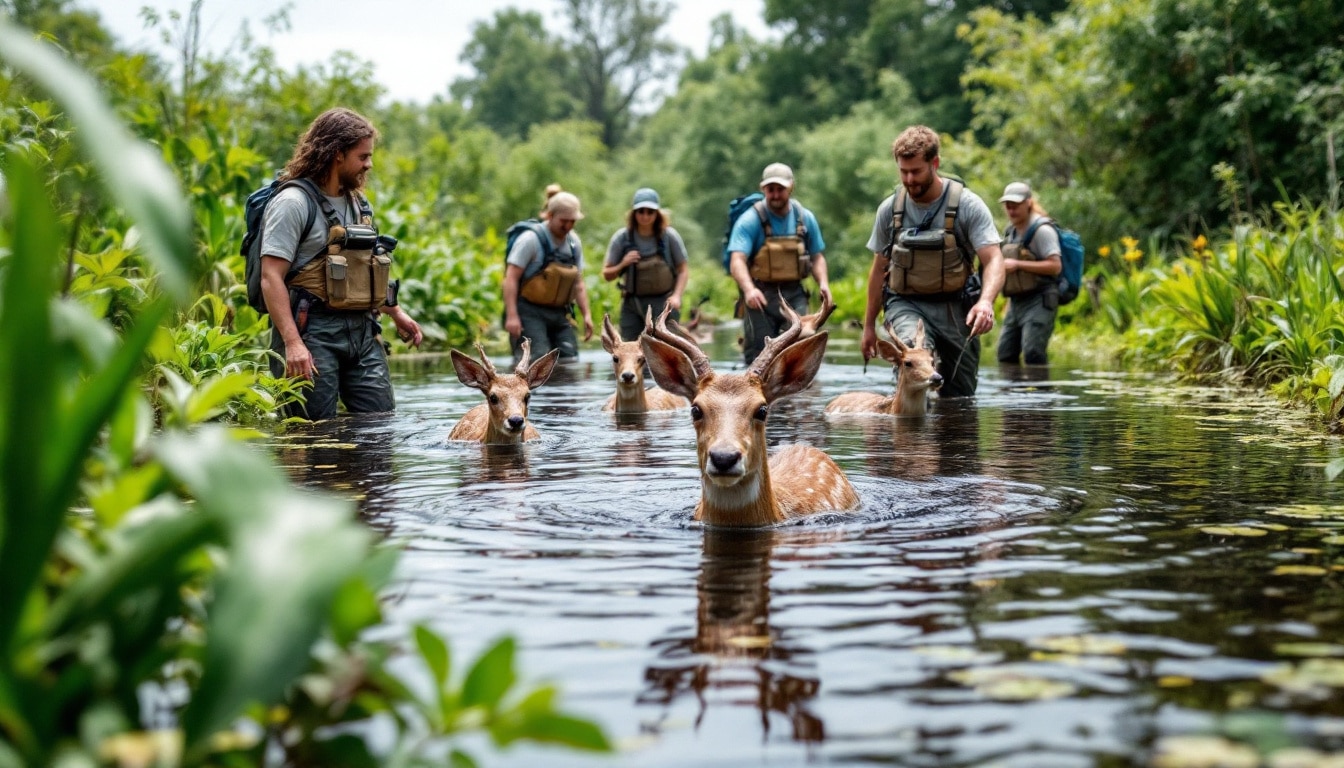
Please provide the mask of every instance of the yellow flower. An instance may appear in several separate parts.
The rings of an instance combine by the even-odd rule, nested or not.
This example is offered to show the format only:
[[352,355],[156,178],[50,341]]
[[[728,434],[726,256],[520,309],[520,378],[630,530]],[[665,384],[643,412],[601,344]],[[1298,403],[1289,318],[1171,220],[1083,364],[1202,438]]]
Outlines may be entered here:
[[1130,248],[1123,254],[1123,258],[1127,261],[1132,262],[1137,262],[1143,257],[1144,253],[1142,250]]
[[1199,252],[1205,250],[1208,246],[1208,242],[1204,234],[1200,234],[1192,241],[1191,245],[1194,251]]
[[1127,251],[1131,251],[1135,249],[1139,242],[1137,239],[1127,236],[1121,238],[1121,242],[1125,247]]
[[1098,248],[1098,254],[1102,257],[1109,257],[1111,253],[1111,249],[1109,245],[1103,245]]

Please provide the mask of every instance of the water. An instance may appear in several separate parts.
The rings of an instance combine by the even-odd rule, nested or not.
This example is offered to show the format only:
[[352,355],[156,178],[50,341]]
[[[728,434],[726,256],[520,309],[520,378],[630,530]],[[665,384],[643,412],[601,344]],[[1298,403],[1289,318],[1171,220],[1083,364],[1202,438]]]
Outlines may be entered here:
[[[407,549],[388,613],[397,626],[426,621],[451,637],[456,659],[472,657],[500,635],[515,635],[524,679],[559,683],[566,708],[598,720],[623,750],[613,758],[523,746],[486,759],[495,766],[739,766],[744,765],[1103,766],[1147,764],[1160,738],[1189,734],[1217,734],[1269,753],[1288,745],[1344,751],[1343,641],[1344,485],[1324,479],[1341,446],[1281,406],[1234,390],[1182,389],[1160,378],[1084,370],[1059,362],[1045,376],[984,366],[976,401],[937,403],[924,421],[823,416],[824,403],[844,391],[890,389],[890,367],[874,364],[864,374],[853,338],[834,338],[817,385],[773,407],[767,434],[772,444],[804,442],[823,448],[842,465],[864,501],[861,511],[750,533],[710,530],[690,521],[700,491],[691,421],[685,411],[622,420],[599,409],[614,387],[609,356],[590,350],[534,395],[531,417],[543,439],[515,452],[445,442],[453,423],[482,396],[458,383],[449,364],[406,367],[396,373],[399,410],[392,416],[345,418],[285,441],[280,455],[302,482],[359,498],[368,522]],[[712,351],[718,369],[732,368],[734,332],[724,329]]]

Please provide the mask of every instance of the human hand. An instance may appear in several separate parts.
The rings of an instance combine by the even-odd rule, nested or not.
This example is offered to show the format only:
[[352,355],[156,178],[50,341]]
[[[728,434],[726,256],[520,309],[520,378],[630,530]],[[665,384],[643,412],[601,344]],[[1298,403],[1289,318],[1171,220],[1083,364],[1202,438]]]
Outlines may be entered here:
[[506,316],[504,327],[511,337],[517,337],[521,335],[522,329],[522,325],[520,317],[514,313]]
[[986,300],[982,299],[976,303],[968,313],[967,318],[967,324],[970,328],[971,337],[982,335],[993,328],[995,320],[992,304]]
[[682,306],[682,296],[673,292],[668,298],[666,303],[668,307],[674,310],[679,310]]
[[760,289],[753,287],[744,292],[744,299],[746,304],[749,308],[759,310],[764,308],[767,302],[766,296]]
[[639,262],[641,258],[640,252],[632,249],[632,250],[626,252],[621,262],[621,266],[624,268],[633,266]]
[[286,347],[285,355],[286,359],[286,376],[301,378],[310,380],[319,375],[311,354],[304,344],[300,341]]
[[866,324],[863,329],[861,337],[861,350],[865,361],[877,357],[877,337],[874,326]]
[[583,318],[584,326],[584,335],[583,340],[586,342],[592,339],[594,328],[594,324],[590,314],[585,314]]
[[417,347],[422,343],[423,335],[420,325],[398,306],[392,316],[399,338],[410,347]]

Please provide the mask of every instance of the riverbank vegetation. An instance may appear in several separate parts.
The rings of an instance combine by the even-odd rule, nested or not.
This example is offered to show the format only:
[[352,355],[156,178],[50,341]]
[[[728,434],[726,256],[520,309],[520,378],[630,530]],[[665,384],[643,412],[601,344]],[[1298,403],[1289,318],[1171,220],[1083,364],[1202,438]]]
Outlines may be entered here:
[[[665,37],[666,5],[613,0],[558,0],[558,26],[531,12],[504,11],[477,27],[463,58],[473,70],[428,104],[387,103],[367,61],[347,51],[292,71],[278,66],[274,52],[249,35],[223,54],[199,47],[204,2],[184,14],[145,13],[171,53],[128,50],[69,0],[1,1],[0,150],[7,204],[0,244],[0,447],[5,453],[0,536],[0,636],[9,656],[0,691],[0,764],[50,764],[58,755],[138,748],[149,715],[139,698],[150,684],[184,723],[175,748],[199,763],[281,752],[300,764],[336,764],[326,750],[350,740],[320,726],[382,718],[408,738],[453,736],[465,723],[487,727],[500,744],[527,737],[601,749],[606,743],[593,727],[555,711],[550,688],[507,699],[514,676],[507,640],[455,678],[444,643],[427,630],[405,640],[442,689],[421,701],[384,666],[393,647],[359,640],[359,630],[379,622],[377,596],[393,561],[351,518],[350,505],[298,496],[276,472],[235,446],[236,427],[274,427],[275,406],[303,393],[265,370],[266,320],[246,305],[240,244],[245,196],[270,178],[313,116],[338,103],[369,115],[383,132],[369,191],[383,230],[395,236],[402,302],[421,323],[433,351],[499,337],[502,230],[540,208],[544,186],[557,181],[583,198],[589,263],[598,261],[638,186],[656,186],[693,255],[688,299],[712,318],[729,315],[735,292],[717,261],[728,200],[755,187],[761,168],[777,159],[795,166],[798,199],[816,212],[825,232],[841,323],[861,317],[872,212],[896,182],[889,142],[905,125],[926,122],[944,134],[944,167],[992,202],[1007,181],[1028,179],[1047,208],[1087,242],[1089,293],[1062,311],[1060,339],[1115,349],[1123,362],[1266,387],[1314,407],[1327,425],[1338,428],[1344,406],[1343,232],[1334,151],[1344,123],[1344,21],[1327,0],[1271,8],[1239,0],[1029,0],[1025,3],[765,0],[772,38],[756,40],[725,17],[716,21],[705,56],[685,56]],[[234,605],[273,603],[276,623],[244,636],[231,620]],[[89,104],[89,92],[41,58],[62,59],[91,74],[110,115]],[[587,271],[595,315],[618,308],[616,287]],[[294,570],[267,582],[263,549],[280,540]]]

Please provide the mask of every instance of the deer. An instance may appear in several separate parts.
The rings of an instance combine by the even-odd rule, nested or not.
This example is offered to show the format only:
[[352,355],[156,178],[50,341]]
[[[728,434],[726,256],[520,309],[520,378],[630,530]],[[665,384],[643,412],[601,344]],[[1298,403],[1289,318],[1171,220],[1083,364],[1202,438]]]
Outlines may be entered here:
[[881,358],[892,363],[897,372],[898,380],[896,392],[891,397],[869,392],[849,392],[835,398],[824,408],[827,414],[862,413],[885,414],[900,417],[922,417],[926,415],[928,391],[939,389],[944,378],[936,370],[937,360],[933,351],[925,348],[925,327],[921,318],[917,323],[912,345],[908,346],[894,332],[889,322],[883,326],[893,341],[877,340],[878,353]]
[[451,350],[451,359],[459,379],[464,385],[479,389],[488,400],[470,409],[452,429],[448,439],[492,444],[515,444],[540,438],[539,432],[526,420],[531,391],[540,387],[550,378],[558,359],[559,349],[553,349],[534,363],[530,362],[530,339],[523,338],[522,355],[512,374],[499,375],[479,342],[475,345],[480,358],[478,362],[456,350]]
[[612,357],[617,383],[615,392],[606,402],[602,410],[626,414],[673,410],[688,407],[688,400],[655,386],[645,389],[643,379],[645,364],[645,352],[638,341],[624,341],[608,315],[604,315],[602,338],[602,346]]
[[819,332],[821,327],[837,308],[827,295],[823,293],[821,306],[818,311],[801,317],[801,329],[800,340],[808,338]]
[[767,460],[765,429],[771,403],[806,388],[820,368],[828,338],[826,331],[798,341],[802,330],[798,314],[785,304],[783,308],[791,325],[777,337],[768,339],[762,352],[745,372],[738,374],[716,374],[706,354],[689,339],[668,330],[666,308],[655,324],[648,322],[641,340],[652,376],[663,389],[690,399],[702,493],[693,518],[712,526],[741,527],[767,526],[819,512],[853,510],[860,498],[839,466],[823,451],[807,445],[787,445]]

